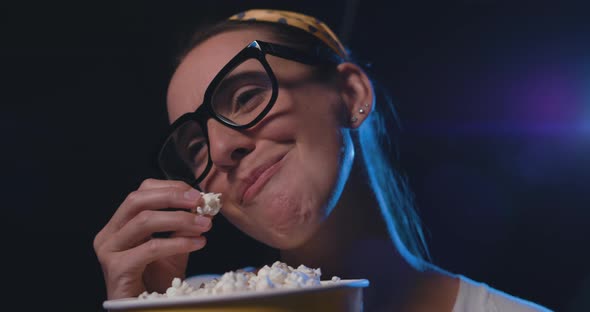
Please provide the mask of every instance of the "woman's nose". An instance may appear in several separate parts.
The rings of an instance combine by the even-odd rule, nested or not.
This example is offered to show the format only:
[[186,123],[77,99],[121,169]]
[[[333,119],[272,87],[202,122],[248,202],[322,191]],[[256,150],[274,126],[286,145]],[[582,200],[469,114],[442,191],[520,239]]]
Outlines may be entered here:
[[255,146],[254,139],[250,137],[244,132],[232,129],[221,124],[215,120],[209,120],[207,125],[211,158],[213,163],[218,169],[226,171],[231,169],[237,165],[241,159],[254,150]]

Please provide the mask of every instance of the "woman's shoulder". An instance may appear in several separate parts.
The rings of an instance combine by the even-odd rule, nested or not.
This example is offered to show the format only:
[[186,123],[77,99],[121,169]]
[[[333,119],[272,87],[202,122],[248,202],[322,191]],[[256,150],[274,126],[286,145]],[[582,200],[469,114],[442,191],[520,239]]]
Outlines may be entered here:
[[510,312],[551,312],[552,310],[530,301],[509,294],[499,290],[495,289],[484,283],[475,281],[462,275],[456,275],[460,280],[459,290],[453,312],[499,312],[503,311]]

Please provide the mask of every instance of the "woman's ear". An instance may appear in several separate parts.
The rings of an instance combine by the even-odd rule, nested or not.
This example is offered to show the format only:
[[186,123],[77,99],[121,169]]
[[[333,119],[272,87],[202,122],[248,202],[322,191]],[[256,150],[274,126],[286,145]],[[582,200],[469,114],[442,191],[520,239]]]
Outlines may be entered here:
[[347,62],[338,65],[336,69],[340,77],[339,82],[340,92],[348,113],[348,121],[349,127],[354,129],[360,126],[374,107],[374,90],[369,78],[363,70],[358,65]]

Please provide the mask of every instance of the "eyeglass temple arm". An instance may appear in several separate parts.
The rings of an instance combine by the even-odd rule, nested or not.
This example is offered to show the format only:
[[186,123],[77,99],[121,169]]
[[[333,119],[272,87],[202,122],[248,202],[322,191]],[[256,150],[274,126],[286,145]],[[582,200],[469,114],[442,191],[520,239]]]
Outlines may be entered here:
[[310,65],[319,65],[328,62],[338,64],[343,62],[342,58],[327,49],[320,46],[316,47],[313,53],[307,53],[293,48],[272,43],[257,41],[263,51],[269,54],[280,57],[285,57],[292,60]]

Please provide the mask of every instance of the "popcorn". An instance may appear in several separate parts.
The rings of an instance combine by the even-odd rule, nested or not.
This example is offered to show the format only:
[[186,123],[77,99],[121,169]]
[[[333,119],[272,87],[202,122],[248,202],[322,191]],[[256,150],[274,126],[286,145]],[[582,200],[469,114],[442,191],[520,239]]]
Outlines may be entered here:
[[213,216],[217,214],[222,206],[220,199],[221,193],[206,193],[200,192],[201,195],[205,203],[203,207],[198,206],[196,209],[197,214],[202,215],[206,215]]
[[183,281],[182,282],[180,278],[174,278],[172,282],[172,287],[168,288],[166,291],[166,296],[169,297],[175,297],[187,295],[193,292],[194,290],[189,284]]
[[[251,272],[239,270],[226,272],[221,277],[210,280],[201,284],[199,288],[195,289],[187,283],[179,278],[174,278],[171,285],[164,294],[143,292],[137,299],[149,299],[167,297],[192,296],[214,295],[253,291],[256,292],[268,291],[276,289],[292,289],[316,286],[321,285],[321,270],[311,268],[301,265],[296,269],[279,261],[277,261],[270,266],[266,265],[258,270],[257,274]],[[331,280],[323,281],[326,283],[338,283],[341,279],[335,275]]]

